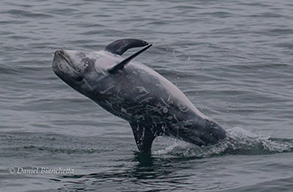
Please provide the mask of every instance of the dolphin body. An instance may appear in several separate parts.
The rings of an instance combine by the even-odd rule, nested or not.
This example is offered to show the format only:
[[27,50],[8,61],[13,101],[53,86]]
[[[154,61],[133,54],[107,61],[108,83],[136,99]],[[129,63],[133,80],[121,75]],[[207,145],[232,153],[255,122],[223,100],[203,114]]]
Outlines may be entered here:
[[[149,48],[152,45],[142,40],[134,39],[122,39],[113,42],[104,48],[106,49],[96,52],[84,52],[68,50],[57,50],[54,55],[52,67],[56,75],[75,90],[88,97],[109,112],[129,122],[139,151],[150,153],[153,140],[158,136],[164,135],[174,137],[199,146],[203,146],[215,144],[226,138],[226,131],[218,124],[200,112],[178,88],[168,80],[150,68],[142,64],[132,61],[132,59]],[[142,49],[125,59],[121,55],[129,49],[135,47],[143,47]]]

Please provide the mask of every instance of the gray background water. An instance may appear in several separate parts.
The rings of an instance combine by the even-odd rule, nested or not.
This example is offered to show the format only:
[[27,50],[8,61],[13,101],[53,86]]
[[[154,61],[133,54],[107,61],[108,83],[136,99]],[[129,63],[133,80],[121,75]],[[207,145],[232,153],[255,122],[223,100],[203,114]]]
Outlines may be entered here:
[[[246,1],[242,0],[212,1],[135,1],[73,1],[1,0],[0,5],[0,182],[1,191],[190,191],[291,191],[293,187],[293,96],[293,3],[289,0]],[[179,87],[202,112],[219,122],[240,143],[234,144],[224,143],[214,147],[200,148],[170,139],[158,138],[154,144],[154,152],[150,157],[138,154],[130,127],[126,122],[113,116],[63,83],[52,71],[51,66],[54,51],[60,48],[90,51],[103,49],[105,45],[119,38],[139,38],[154,44],[152,48],[136,59],[157,71]],[[67,168],[74,169],[74,174],[8,174],[9,167],[18,168]]]

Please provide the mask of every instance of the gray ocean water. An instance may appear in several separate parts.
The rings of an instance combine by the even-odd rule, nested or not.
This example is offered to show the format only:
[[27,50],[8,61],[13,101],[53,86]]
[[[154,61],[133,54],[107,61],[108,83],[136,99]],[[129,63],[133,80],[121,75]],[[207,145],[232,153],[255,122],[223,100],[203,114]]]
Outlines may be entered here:
[[[0,178],[0,191],[165,191],[242,192],[246,191],[263,192],[291,192],[293,188],[293,19],[293,2],[289,0],[266,0],[189,1],[185,0],[155,1],[100,1],[78,0],[67,1],[55,0],[1,0],[0,5]],[[213,146],[200,148],[174,139],[158,138],[154,142],[152,155],[143,155],[137,152],[131,129],[128,123],[110,114],[90,100],[70,88],[53,73],[51,66],[54,51],[61,48],[87,51],[100,50],[113,41],[122,38],[137,38],[153,43],[153,47],[135,59],[155,70],[179,87],[198,109],[218,122],[236,139],[237,143],[223,143]],[[65,169],[70,171],[66,173],[52,171]]]

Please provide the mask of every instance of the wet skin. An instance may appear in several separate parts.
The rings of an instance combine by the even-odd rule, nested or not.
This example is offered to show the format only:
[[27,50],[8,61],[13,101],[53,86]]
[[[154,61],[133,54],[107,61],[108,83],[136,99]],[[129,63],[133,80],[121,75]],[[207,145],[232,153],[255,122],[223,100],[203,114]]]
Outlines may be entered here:
[[[199,146],[204,146],[218,143],[226,137],[226,132],[220,125],[213,121],[196,109],[187,97],[173,84],[161,75],[145,65],[131,61],[136,56],[152,46],[144,41],[133,39],[124,39],[118,40],[110,44],[102,51],[86,53],[77,51],[71,51],[59,50],[55,52],[53,63],[53,70],[56,74],[60,78],[75,90],[88,97],[94,101],[106,110],[115,115],[129,122],[132,128],[138,149],[142,152],[151,152],[152,143],[155,137],[163,135],[174,137]],[[121,55],[127,50],[134,47],[146,47],[131,58],[124,59]]]

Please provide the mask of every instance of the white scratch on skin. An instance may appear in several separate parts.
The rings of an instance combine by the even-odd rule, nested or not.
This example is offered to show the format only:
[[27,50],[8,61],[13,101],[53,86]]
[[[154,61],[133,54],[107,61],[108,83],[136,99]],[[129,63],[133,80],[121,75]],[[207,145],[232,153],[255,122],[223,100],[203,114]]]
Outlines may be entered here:
[[93,90],[93,89],[91,85],[90,85],[86,79],[83,79],[85,84],[89,87],[92,92]]
[[141,94],[135,97],[135,100],[139,99],[145,96],[151,92],[147,90],[146,91],[145,87],[139,86],[135,87],[138,89],[139,93],[141,93]]
[[145,87],[139,86],[136,87],[138,88],[140,93],[144,92],[146,93],[150,92],[146,90]]
[[185,105],[180,103],[179,102],[178,107],[181,112],[185,112],[189,111],[189,108]]
[[113,106],[111,102],[107,101],[106,100],[106,104],[112,108],[112,106]]
[[161,100],[164,104],[166,106],[169,108],[171,108],[170,104],[171,106],[173,103],[173,101],[171,99],[171,95],[169,95],[167,101],[165,101],[162,97]]
[[[171,101],[171,95],[169,94],[167,101],[169,104]],[[172,103],[173,103],[173,102],[172,101]]]
[[105,91],[100,91],[101,94],[104,94],[114,87],[116,85],[111,85],[111,86],[104,90]]
[[153,97],[149,97],[144,99],[139,103],[145,102],[149,102],[149,100],[153,99]]
[[163,113],[167,113],[168,111],[167,107],[163,107]]
[[172,116],[168,116],[167,118],[168,120],[172,120],[174,118]]
[[174,119],[178,122],[180,121],[178,120],[175,114],[173,114]]

